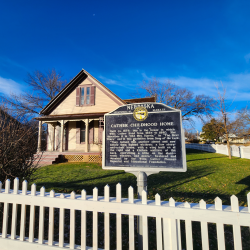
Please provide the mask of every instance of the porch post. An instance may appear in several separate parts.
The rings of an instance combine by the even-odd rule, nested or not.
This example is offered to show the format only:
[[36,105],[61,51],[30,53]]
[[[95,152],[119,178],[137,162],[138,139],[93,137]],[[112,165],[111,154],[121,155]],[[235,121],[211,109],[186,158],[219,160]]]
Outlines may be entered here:
[[39,121],[39,125],[38,138],[38,146],[37,151],[40,152],[42,151],[41,144],[42,130],[42,121]]
[[51,142],[52,140],[52,145],[51,149],[53,149],[50,151],[54,151],[55,149],[55,127],[57,127],[53,125],[55,124],[51,124],[52,126],[52,136],[51,140],[52,138]]
[[64,138],[64,120],[61,120],[61,141],[60,148],[60,152],[63,152],[63,148]]
[[89,119],[85,119],[85,129],[86,127],[85,132],[85,152],[89,152]]

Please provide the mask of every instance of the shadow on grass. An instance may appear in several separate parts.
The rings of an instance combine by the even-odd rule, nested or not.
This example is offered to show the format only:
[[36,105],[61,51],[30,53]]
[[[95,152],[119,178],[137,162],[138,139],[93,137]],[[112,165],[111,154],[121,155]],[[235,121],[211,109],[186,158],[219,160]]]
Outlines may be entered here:
[[148,184],[150,187],[152,186],[175,182],[180,182],[178,181],[184,180],[185,182],[189,182],[195,179],[204,177],[213,173],[213,169],[210,165],[209,168],[205,166],[206,167],[201,167],[194,169],[188,169],[188,171],[186,172],[161,172],[158,174],[154,174],[149,176],[148,179]]
[[197,179],[199,179],[207,176],[213,173],[214,172],[210,173],[198,176],[199,177],[195,177],[185,181],[179,183],[171,186],[169,186],[165,189],[168,190],[184,184],[187,183],[188,183]]
[[203,160],[213,159],[224,158],[229,158],[226,156],[217,156],[211,157],[209,158],[204,156],[204,158],[195,159],[189,160],[186,161],[189,162]]
[[209,153],[211,152],[201,151],[203,150],[198,150],[194,149],[186,148],[186,154],[200,154]]
[[249,191],[250,193],[250,176],[248,176],[244,178],[237,182],[236,184],[242,184],[247,186],[246,188],[241,191],[236,195],[237,197],[241,196],[245,197],[246,196]]
[[[36,182],[37,187],[39,188],[43,186],[48,190],[53,188],[56,192],[63,193],[69,193],[73,191],[80,194],[82,189],[86,190],[88,195],[91,195],[96,186],[99,190],[99,195],[104,195],[104,187],[107,183],[110,187],[110,195],[115,198],[116,194],[116,184],[120,182],[122,185],[122,197],[128,197],[128,189],[130,186],[134,187],[134,192],[136,195],[136,188],[137,186],[136,177],[132,174],[121,172],[112,174],[106,175],[94,178],[81,178],[77,180],[70,180],[66,182],[62,182],[59,180],[52,180],[44,182]],[[193,181],[198,179],[209,175],[213,173],[212,169],[204,167],[194,170],[190,170],[185,173],[178,173],[162,172],[158,174],[153,174],[148,177],[148,189],[149,191],[160,186],[165,185],[164,190],[167,190]],[[87,182],[91,180],[95,180],[92,184]],[[116,179],[112,179],[112,177],[120,177]]]
[[88,181],[97,180],[110,177],[124,174],[124,172],[118,172],[120,173],[109,174],[93,178],[84,179],[84,180],[71,181],[70,183],[73,184],[81,183],[83,181]]

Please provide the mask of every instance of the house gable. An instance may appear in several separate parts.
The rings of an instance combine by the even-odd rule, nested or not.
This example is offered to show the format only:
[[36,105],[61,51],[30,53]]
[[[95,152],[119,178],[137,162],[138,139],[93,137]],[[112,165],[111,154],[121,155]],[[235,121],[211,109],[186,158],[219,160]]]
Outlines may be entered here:
[[[122,100],[86,71],[82,70],[70,83],[66,85],[64,89],[53,99],[50,102],[40,113],[46,115],[54,115],[75,114],[88,113],[109,112],[124,104]],[[93,87],[94,91],[95,100],[94,105],[82,106],[76,106],[76,101],[77,89],[85,86]]]

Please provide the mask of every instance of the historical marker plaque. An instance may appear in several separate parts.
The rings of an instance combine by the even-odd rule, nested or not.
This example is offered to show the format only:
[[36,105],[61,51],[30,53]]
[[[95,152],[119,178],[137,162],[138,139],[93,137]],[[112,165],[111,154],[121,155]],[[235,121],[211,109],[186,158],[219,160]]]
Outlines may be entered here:
[[104,124],[103,155],[103,161],[102,165],[103,169],[114,169],[124,170],[129,172],[133,171],[154,172],[165,171],[186,172],[186,163],[185,144],[182,124],[181,111],[169,107],[163,104],[157,103],[140,103],[138,104],[130,104],[122,106],[104,116]]

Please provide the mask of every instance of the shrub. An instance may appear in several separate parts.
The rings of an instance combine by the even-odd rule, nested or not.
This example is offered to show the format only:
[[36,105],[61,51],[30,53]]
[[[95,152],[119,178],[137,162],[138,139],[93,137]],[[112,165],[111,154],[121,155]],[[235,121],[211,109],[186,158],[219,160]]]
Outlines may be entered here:
[[31,121],[27,121],[21,117],[15,118],[11,116],[6,112],[0,109],[0,180],[3,184],[6,179],[10,179],[12,184],[15,178],[18,177],[21,181],[25,179],[29,180],[33,172],[37,169],[39,161],[41,155],[35,155],[37,148],[37,139],[38,135],[37,130],[37,124]]

